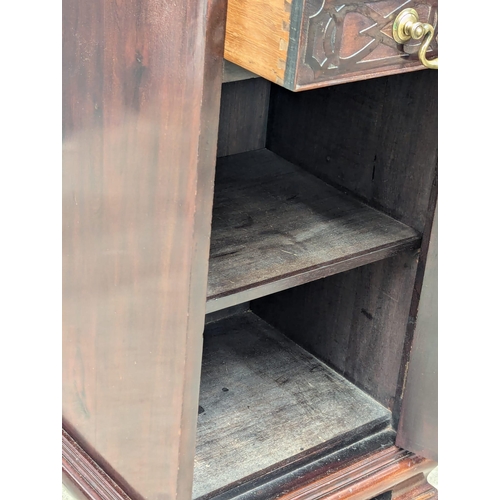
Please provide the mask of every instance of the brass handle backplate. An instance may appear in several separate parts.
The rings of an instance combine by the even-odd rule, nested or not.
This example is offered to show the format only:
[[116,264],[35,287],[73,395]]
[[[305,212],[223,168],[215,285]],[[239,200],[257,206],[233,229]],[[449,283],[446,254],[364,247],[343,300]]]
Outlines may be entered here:
[[426,56],[426,52],[431,42],[434,35],[434,28],[431,24],[419,22],[419,16],[416,10],[408,8],[400,12],[393,24],[393,38],[397,43],[404,44],[411,40],[419,40],[423,38],[423,41],[418,52],[421,63],[426,67],[432,69],[438,69],[438,58],[428,60]]

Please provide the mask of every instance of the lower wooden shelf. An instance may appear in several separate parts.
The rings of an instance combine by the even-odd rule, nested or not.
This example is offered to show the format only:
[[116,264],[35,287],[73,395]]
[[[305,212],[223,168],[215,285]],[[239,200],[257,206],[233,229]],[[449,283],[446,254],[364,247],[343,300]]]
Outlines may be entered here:
[[310,174],[266,149],[220,158],[217,164],[213,213],[206,313],[213,312],[311,281],[377,261],[419,244],[420,236],[417,231],[366,205],[349,197]]
[[194,475],[193,498],[198,498],[274,467],[294,456],[297,461],[302,456],[312,457],[311,450],[319,452],[345,447],[347,440],[351,443],[390,425],[391,412],[252,313],[248,311],[207,325],[205,330]]

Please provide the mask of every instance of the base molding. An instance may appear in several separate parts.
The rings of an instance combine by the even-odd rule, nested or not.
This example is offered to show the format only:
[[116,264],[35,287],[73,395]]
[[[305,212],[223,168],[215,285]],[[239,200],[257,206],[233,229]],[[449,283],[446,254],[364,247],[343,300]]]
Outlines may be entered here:
[[[370,453],[349,464],[344,463],[320,472],[277,498],[282,500],[365,500],[392,490],[392,500],[437,500],[437,490],[427,483],[426,477],[435,467],[437,463],[394,446],[383,450]],[[62,433],[62,462],[63,482],[77,499],[104,500],[132,500],[80,446],[63,428]]]
[[389,491],[393,492],[392,496],[394,500],[432,500],[437,499],[437,491],[426,482],[426,475],[437,465],[433,461],[416,455],[408,451],[393,446],[388,449],[370,454],[350,465],[345,466],[316,478],[303,485],[279,497],[279,500],[366,500]]
[[63,483],[78,500],[82,499],[99,500],[132,500],[92,459],[64,429],[62,429],[62,463]]

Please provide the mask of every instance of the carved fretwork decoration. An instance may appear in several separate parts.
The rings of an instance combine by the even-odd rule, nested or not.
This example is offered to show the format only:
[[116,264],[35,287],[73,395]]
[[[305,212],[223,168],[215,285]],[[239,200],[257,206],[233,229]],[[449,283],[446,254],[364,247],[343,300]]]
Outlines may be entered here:
[[[409,58],[409,55],[418,51],[419,41],[402,46],[397,44],[392,37],[392,28],[394,20],[401,10],[410,7],[416,9],[422,21],[430,22],[437,30],[437,0],[422,0],[421,2],[409,0],[385,0],[366,2],[359,0],[307,0],[304,11],[304,22],[306,41],[302,62],[313,70],[315,79],[334,76],[349,71],[364,70],[380,66],[381,62],[396,63]],[[437,51],[437,41],[432,41],[430,48],[431,53]]]

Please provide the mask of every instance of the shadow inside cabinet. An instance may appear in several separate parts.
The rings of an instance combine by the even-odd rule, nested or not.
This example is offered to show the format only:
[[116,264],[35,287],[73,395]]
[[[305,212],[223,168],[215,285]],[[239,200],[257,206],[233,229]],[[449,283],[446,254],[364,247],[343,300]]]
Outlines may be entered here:
[[423,231],[434,201],[437,173],[437,74],[423,71],[292,94],[259,78],[223,84],[212,226],[204,348],[200,392],[193,497],[201,499],[273,499],[316,474],[342,464],[351,464],[374,451],[392,450],[403,388],[400,374],[407,361],[406,335]]

